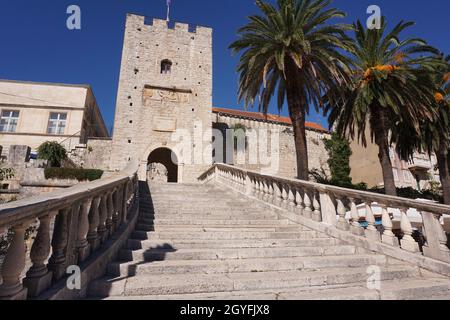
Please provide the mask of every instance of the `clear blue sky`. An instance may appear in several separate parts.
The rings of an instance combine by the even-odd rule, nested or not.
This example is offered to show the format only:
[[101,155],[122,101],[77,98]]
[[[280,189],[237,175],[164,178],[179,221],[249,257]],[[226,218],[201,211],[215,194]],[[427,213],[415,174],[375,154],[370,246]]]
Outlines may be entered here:
[[[1,5],[0,20],[0,78],[7,79],[68,83],[86,83],[92,85],[106,123],[110,128],[113,124],[125,19],[126,13],[131,12],[153,17],[165,18],[166,0],[7,0],[3,0]],[[236,67],[239,57],[233,57],[228,49],[229,44],[236,38],[236,30],[245,23],[247,15],[258,12],[253,0],[172,0],[172,20],[214,27],[214,88],[213,105],[219,107],[243,109],[237,100],[237,78]],[[402,19],[415,21],[417,23],[408,33],[427,39],[430,43],[450,55],[449,18],[450,0],[335,0],[333,5],[347,12],[348,16],[343,21],[350,23],[359,18],[365,21],[367,17],[366,10],[369,4],[378,4],[391,25]],[[80,5],[82,12],[82,31],[69,31],[66,27],[66,8],[72,4]],[[327,121],[319,115],[311,114],[309,120],[318,122],[327,127]],[[274,105],[270,111],[277,113]]]

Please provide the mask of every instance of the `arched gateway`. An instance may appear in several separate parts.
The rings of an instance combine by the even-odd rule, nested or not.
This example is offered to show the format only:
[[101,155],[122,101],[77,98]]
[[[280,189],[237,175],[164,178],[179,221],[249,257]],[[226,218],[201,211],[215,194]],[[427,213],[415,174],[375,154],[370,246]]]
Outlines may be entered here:
[[157,148],[151,152],[148,158],[147,175],[149,181],[161,182],[178,183],[178,159],[175,153],[171,150],[167,148]]

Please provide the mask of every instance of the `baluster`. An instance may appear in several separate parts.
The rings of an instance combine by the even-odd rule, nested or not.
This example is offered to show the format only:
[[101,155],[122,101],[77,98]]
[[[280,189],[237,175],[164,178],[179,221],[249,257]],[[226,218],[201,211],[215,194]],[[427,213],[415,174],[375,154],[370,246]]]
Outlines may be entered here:
[[300,215],[303,215],[303,201],[299,190],[297,188],[296,193],[296,201],[295,199],[296,205],[295,212]]
[[50,212],[50,213],[39,218],[40,223],[38,231],[30,252],[30,259],[33,264],[27,273],[23,283],[28,289],[28,297],[36,297],[45,290],[50,287],[52,279],[52,272],[50,271],[45,263],[50,253],[51,246],[50,235],[50,222],[57,214],[58,210]]
[[108,192],[108,196],[107,201],[108,212],[106,224],[107,230],[107,238],[109,238],[114,232],[114,216],[116,211],[114,205],[113,195],[115,191],[114,190],[114,189]]
[[69,228],[68,221],[69,212],[73,209],[62,209],[57,215],[55,221],[52,242],[52,255],[49,261],[48,268],[52,271],[53,275],[53,279],[56,281],[61,279],[65,274],[66,254],[65,254],[68,243]]
[[313,214],[312,207],[312,203],[309,195],[307,190],[305,188],[304,199],[304,203],[305,207],[303,211],[303,215],[307,218],[312,218],[312,212]]
[[264,201],[268,202],[270,197],[269,190],[269,186],[268,181],[264,180]]
[[393,225],[391,219],[388,212],[387,205],[383,204],[381,204],[382,212],[382,223],[384,231],[383,230],[382,238],[382,242],[389,245],[396,247],[400,246],[399,245],[399,241],[392,231],[393,227]]
[[[127,182],[126,184],[125,182],[123,189],[123,193],[121,201],[122,201],[122,219],[121,223],[123,224],[127,222],[128,220],[128,216],[127,197],[129,187]],[[98,204],[97,206],[97,211],[98,209]],[[98,221],[97,224],[96,229],[98,225]],[[98,200],[99,200],[100,203],[100,197]],[[98,215],[98,210],[97,213]]]
[[366,206],[366,218],[365,218],[368,224],[368,226],[366,230],[365,231],[365,236],[370,239],[372,240],[379,241],[381,240],[380,234],[376,228],[375,223],[376,222],[371,205],[371,201],[367,201],[365,202]]
[[120,229],[119,228],[122,223],[123,218],[122,217],[123,214],[122,209],[123,211],[122,202],[122,194],[123,194],[122,190],[122,186],[119,186],[117,189],[115,199],[116,202],[115,205],[117,212],[116,218],[117,216],[116,225],[116,229]]
[[93,198],[85,199],[81,205],[81,208],[79,216],[78,235],[76,244],[76,248],[78,252],[78,262],[82,262],[86,260],[90,253],[90,248],[89,243],[87,240],[87,235],[89,231],[89,213]]
[[26,249],[25,244],[25,233],[28,223],[22,223],[24,224],[19,224],[12,227],[14,234],[12,241],[9,247],[2,266],[1,273],[3,281],[2,285],[0,287],[0,300],[25,300],[27,296],[27,289],[24,288],[20,280],[20,276],[25,266],[25,253]]
[[287,208],[288,206],[288,196],[286,188],[286,185],[282,184],[280,185],[281,189],[281,194],[282,198],[281,207],[283,208]]
[[291,211],[294,211],[295,209],[296,204],[295,203],[295,189],[292,188],[292,186],[288,185],[289,190],[288,195],[288,205]]
[[312,214],[312,219],[315,221],[320,222],[322,221],[321,212],[320,202],[319,202],[317,194],[314,192],[313,204],[314,210]]
[[262,178],[260,181],[260,194],[259,198],[262,200],[264,200],[265,193],[264,192],[264,181]]
[[360,225],[359,221],[360,219],[356,202],[354,198],[349,198],[351,210],[351,215],[352,221],[350,229],[352,234],[360,236],[364,236],[364,228]]
[[401,221],[400,225],[402,233],[403,233],[403,237],[400,241],[401,248],[407,251],[415,253],[420,251],[418,243],[413,239],[412,234],[413,231],[411,223],[408,217],[407,216],[407,209],[405,208],[399,208],[401,213]]
[[424,225],[424,232],[426,235],[426,243],[423,248],[424,255],[432,258],[444,261],[450,262],[450,250],[447,245],[448,242],[447,235],[440,221],[441,215],[437,213],[426,212],[422,212],[423,221]]
[[275,181],[274,182],[274,194],[275,198],[274,201],[274,205],[279,206],[281,206],[282,202],[282,195],[279,184]]
[[336,199],[337,203],[337,211],[339,218],[337,224],[337,228],[344,231],[348,231],[350,228],[350,227],[345,217],[346,215],[346,211],[345,207],[341,198],[338,198]]
[[104,194],[101,199],[100,206],[100,219],[98,229],[98,236],[102,244],[106,239],[107,235],[106,230],[107,232],[106,222],[108,214],[107,203],[108,194]]
[[113,223],[112,227],[114,231],[118,229],[119,225],[120,214],[121,208],[119,204],[119,197],[120,191],[119,187],[116,187],[113,197],[114,211],[112,219]]
[[[90,245],[92,252],[96,251],[98,248],[100,244],[100,240],[98,236],[97,229],[99,225],[100,220],[99,213],[99,206],[101,201],[101,197],[95,197],[92,202],[91,205],[91,209],[89,215],[89,228],[87,236],[87,240]],[[123,201],[125,207],[126,209],[126,201]],[[127,199],[126,198],[125,196],[123,200]]]
[[269,195],[268,202],[272,204],[274,203],[274,192],[273,181],[269,181]]

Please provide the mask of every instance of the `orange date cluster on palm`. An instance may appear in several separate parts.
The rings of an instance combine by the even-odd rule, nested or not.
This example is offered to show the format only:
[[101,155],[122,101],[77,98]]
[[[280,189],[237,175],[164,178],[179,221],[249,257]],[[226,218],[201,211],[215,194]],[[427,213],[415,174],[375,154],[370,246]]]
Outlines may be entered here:
[[400,67],[393,65],[377,65],[377,66],[369,68],[364,72],[363,80],[366,82],[370,81],[373,77],[373,72],[374,70],[384,72],[390,73],[396,70],[400,69]]

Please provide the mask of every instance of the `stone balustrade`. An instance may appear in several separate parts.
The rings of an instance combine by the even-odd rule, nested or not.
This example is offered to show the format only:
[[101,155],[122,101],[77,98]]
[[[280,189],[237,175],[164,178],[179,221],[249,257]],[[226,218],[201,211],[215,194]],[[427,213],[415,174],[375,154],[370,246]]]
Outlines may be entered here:
[[[137,163],[132,163],[123,171],[108,178],[82,184],[66,189],[25,199],[0,206],[0,231],[12,230],[14,235],[8,249],[0,272],[2,280],[0,287],[0,299],[23,299],[36,297],[66,276],[66,270],[68,266],[81,264],[102,247],[118,228],[128,223],[130,209],[136,205],[138,192]],[[38,225],[37,233],[30,250],[25,250],[25,231],[32,225]],[[23,279],[27,259],[32,264]],[[25,256],[29,251],[29,257]]]
[[[222,164],[215,164],[198,179],[205,183],[213,180],[232,188],[251,197],[255,197],[270,204],[287,210],[296,214],[325,224],[334,226],[340,230],[413,253],[420,254],[426,257],[445,262],[450,262],[450,251],[448,245],[448,236],[443,227],[441,216],[450,214],[450,206],[443,205],[355,190],[326,185],[305,181],[281,178],[257,173]],[[413,237],[413,227],[407,213],[408,209],[414,209],[421,214],[422,222],[422,233],[426,242],[420,245]],[[393,231],[393,218],[389,211],[394,209],[401,212],[400,229],[396,236]],[[373,209],[375,205],[382,208],[381,220],[382,228],[377,228]],[[365,205],[365,214],[364,219],[368,226],[363,226],[360,222],[360,214],[357,206]]]

